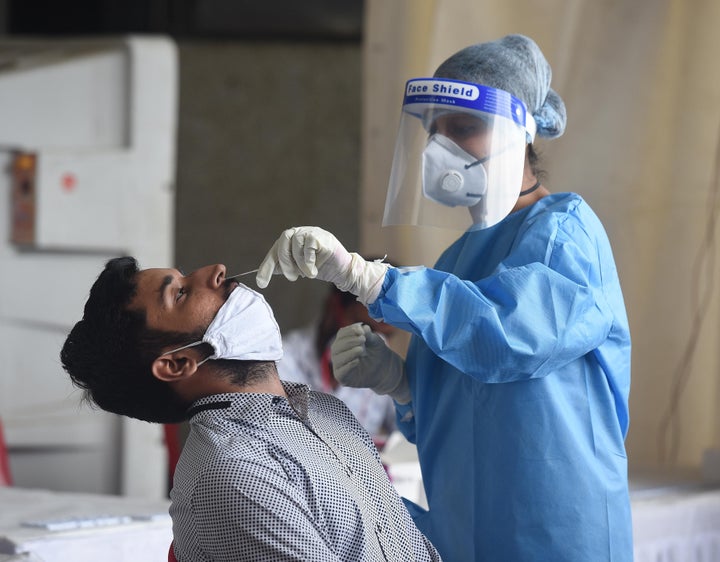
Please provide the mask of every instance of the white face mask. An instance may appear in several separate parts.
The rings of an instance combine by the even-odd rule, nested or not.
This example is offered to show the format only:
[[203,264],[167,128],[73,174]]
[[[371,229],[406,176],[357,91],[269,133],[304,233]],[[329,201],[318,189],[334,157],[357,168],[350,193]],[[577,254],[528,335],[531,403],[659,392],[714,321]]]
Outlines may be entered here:
[[205,343],[210,344],[214,350],[214,354],[201,361],[198,366],[211,359],[251,360],[256,361],[277,361],[283,356],[280,330],[271,309],[262,295],[244,285],[239,284],[218,311],[201,340],[164,353],[163,355]]
[[422,183],[424,195],[434,201],[450,207],[460,206],[471,207],[480,202],[487,190],[487,173],[483,164],[488,158],[479,160],[468,153],[446,136],[439,134],[434,134],[429,140],[423,154],[423,174]]

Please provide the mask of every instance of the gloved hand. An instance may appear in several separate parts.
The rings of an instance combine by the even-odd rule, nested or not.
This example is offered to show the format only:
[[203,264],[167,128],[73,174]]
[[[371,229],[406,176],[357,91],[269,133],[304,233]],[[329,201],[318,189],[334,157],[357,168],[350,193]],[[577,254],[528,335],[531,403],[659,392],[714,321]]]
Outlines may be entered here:
[[398,404],[406,404],[412,401],[405,371],[403,359],[388,347],[382,338],[371,330],[369,326],[361,323],[356,323],[339,329],[331,348],[331,352],[334,377],[343,385],[353,387],[368,387],[378,394],[389,394]]
[[267,287],[273,274],[278,270],[290,281],[296,281],[300,276],[332,282],[341,290],[355,294],[364,305],[370,304],[376,300],[389,265],[384,263],[366,261],[357,253],[349,253],[331,233],[317,227],[296,227],[284,231],[272,247],[260,265],[255,281],[260,289]]

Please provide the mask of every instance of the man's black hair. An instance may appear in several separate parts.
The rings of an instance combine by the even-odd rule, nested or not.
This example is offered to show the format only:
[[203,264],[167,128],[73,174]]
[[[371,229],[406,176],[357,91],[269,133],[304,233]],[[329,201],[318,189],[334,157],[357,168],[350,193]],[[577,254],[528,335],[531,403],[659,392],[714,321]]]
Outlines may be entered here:
[[[193,333],[160,331],[147,328],[145,311],[128,308],[137,292],[138,263],[133,257],[122,257],[109,260],[91,289],[82,320],[75,325],[68,336],[61,351],[61,363],[77,387],[84,389],[86,400],[107,411],[151,422],[172,423],[183,421],[190,404],[180,398],[169,383],[157,379],[152,372],[153,361],[169,346],[182,346],[202,339],[204,330]],[[275,368],[274,362],[259,361],[215,360],[216,374],[239,386],[266,378]],[[198,347],[209,355],[214,351],[208,343]]]
[[73,327],[64,344],[60,355],[63,368],[67,371],[75,385],[84,390],[86,399],[107,411],[151,422],[170,423],[183,421],[188,405],[178,397],[169,384],[159,380],[151,374],[151,365],[164,345],[189,343],[195,335],[183,333],[166,333],[148,329],[144,312],[128,308],[137,291],[136,276],[139,271],[137,261],[131,257],[110,259],[91,289],[89,297],[85,305],[83,318]]

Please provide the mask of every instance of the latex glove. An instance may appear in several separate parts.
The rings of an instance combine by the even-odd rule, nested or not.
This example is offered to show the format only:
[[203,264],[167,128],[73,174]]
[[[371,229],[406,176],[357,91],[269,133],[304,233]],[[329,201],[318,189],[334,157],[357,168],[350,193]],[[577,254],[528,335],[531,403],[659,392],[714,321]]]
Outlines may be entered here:
[[372,331],[368,325],[357,323],[342,328],[338,331],[335,339],[331,346],[331,352],[334,376],[341,384],[351,387],[364,387],[372,389],[376,394],[388,394],[400,404],[408,404],[411,399],[403,359],[388,347],[382,337]]
[[340,290],[349,292],[357,296],[359,301],[366,305],[377,300],[389,264],[367,261],[358,254],[348,252],[333,234],[317,227],[296,227],[284,231],[272,247],[260,265],[255,281],[260,289],[267,287],[274,273],[279,272],[292,282],[301,277],[315,278],[335,284]]

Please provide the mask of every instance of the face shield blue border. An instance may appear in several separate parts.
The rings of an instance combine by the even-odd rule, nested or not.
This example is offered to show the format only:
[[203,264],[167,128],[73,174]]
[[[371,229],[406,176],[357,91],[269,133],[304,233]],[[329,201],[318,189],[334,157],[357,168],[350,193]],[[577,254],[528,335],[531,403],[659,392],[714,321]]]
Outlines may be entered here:
[[468,111],[490,114],[511,120],[523,128],[526,132],[528,143],[532,143],[535,136],[536,128],[534,119],[527,111],[525,104],[507,91],[478,84],[456,80],[440,78],[419,78],[408,80],[406,84],[403,111],[416,117],[422,121],[426,130],[430,131],[433,121],[442,113],[452,111]]

